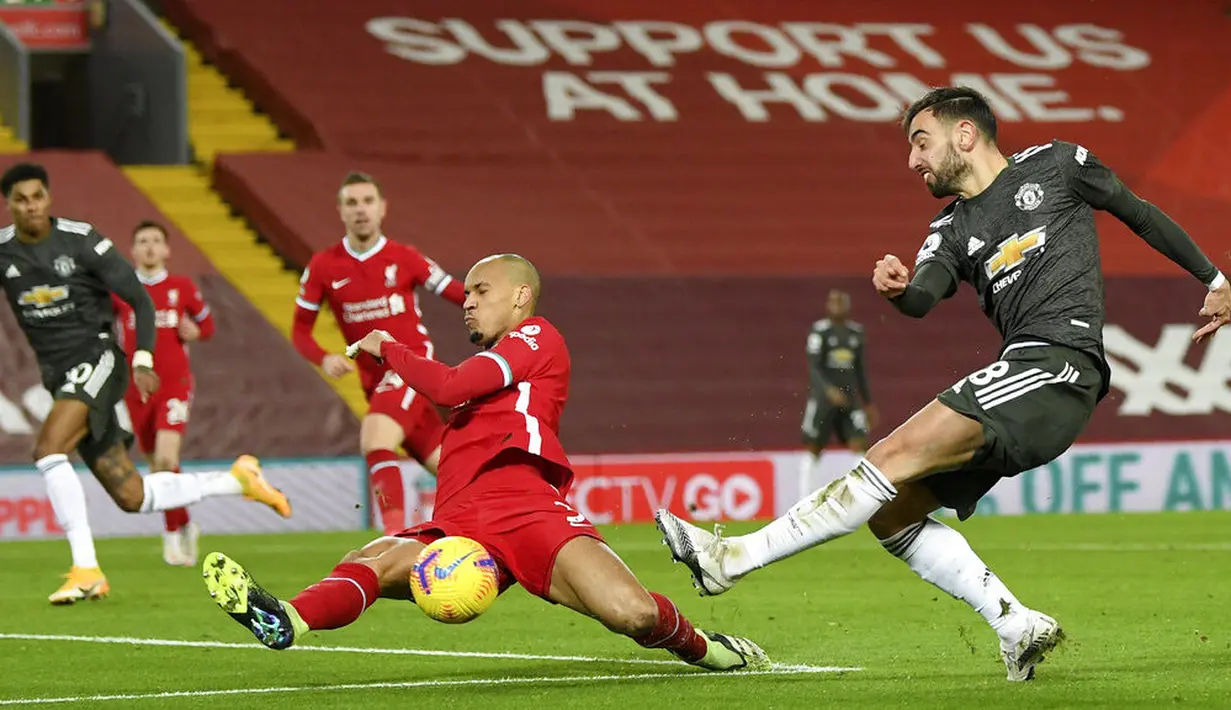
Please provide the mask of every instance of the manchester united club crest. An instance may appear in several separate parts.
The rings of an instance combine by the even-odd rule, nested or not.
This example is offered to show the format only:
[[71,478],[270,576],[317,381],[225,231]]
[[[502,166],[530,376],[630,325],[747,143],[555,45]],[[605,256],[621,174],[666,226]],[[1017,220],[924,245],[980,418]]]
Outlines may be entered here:
[[53,267],[57,274],[64,278],[69,276],[75,271],[75,262],[71,257],[62,255],[56,258],[53,262]]
[[1032,211],[1038,208],[1042,203],[1044,192],[1040,185],[1036,183],[1025,183],[1020,187],[1015,196],[1015,203],[1018,208],[1024,211]]
[[390,264],[385,269],[385,286],[391,288],[396,286],[397,282],[397,264]]

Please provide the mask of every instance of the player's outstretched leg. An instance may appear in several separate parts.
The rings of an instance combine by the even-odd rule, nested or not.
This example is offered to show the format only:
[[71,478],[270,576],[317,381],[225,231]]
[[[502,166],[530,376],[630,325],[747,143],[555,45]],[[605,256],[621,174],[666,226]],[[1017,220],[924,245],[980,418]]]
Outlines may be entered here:
[[387,538],[378,539],[356,552],[352,552],[323,579],[305,589],[288,601],[280,600],[260,586],[239,563],[218,552],[208,554],[203,564],[203,574],[207,590],[218,605],[266,646],[278,650],[288,648],[310,631],[340,628],[354,622],[380,597],[411,600],[409,582],[411,570],[424,545],[416,540]]
[[121,509],[133,513],[145,513],[158,512],[194,504],[206,498],[221,496],[241,496],[266,505],[283,517],[291,517],[291,506],[286,496],[263,477],[259,461],[251,455],[239,456],[228,472],[180,474],[165,471],[152,473],[143,477],[136,470],[123,443],[118,443],[101,453],[88,456],[86,462],[96,478]]
[[604,543],[596,538],[583,536],[571,539],[560,549],[551,572],[549,595],[551,600],[598,620],[612,631],[628,636],[644,647],[666,650],[686,662],[708,670],[725,671],[770,665],[767,656],[757,644],[745,638],[696,629],[668,597],[645,589],[617,555]]
[[879,510],[869,522],[869,527],[887,551],[902,560],[920,577],[957,599],[965,602],[985,619],[999,637],[1001,652],[1010,682],[1033,679],[1035,666],[1044,660],[1044,656],[1064,640],[1064,632],[1053,618],[1023,605],[1001,580],[975,552],[960,533],[930,516],[941,504],[926,486],[916,483],[901,485],[897,499]]
[[851,472],[800,500],[783,516],[754,532],[740,537],[724,538],[717,529],[713,534],[684,521],[665,510],[656,512],[656,520],[674,559],[685,563],[693,574],[694,584],[703,596],[722,594],[748,573],[854,531],[866,524],[881,506],[893,500],[897,493],[895,486],[940,471],[953,470],[969,459],[983,442],[982,425],[934,401],[873,447]]

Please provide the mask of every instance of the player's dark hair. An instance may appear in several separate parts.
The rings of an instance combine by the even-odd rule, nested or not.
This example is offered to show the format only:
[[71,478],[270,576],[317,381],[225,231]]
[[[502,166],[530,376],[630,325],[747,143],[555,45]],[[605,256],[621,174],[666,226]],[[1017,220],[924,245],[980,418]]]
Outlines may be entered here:
[[31,163],[18,163],[6,170],[0,178],[0,192],[7,199],[17,183],[32,180],[40,180],[45,188],[49,189],[50,183],[47,171],[42,165]]
[[341,189],[351,185],[362,184],[370,184],[375,186],[379,196],[383,197],[383,190],[380,183],[371,175],[367,173],[358,171],[350,171],[344,178],[342,182]]
[[165,225],[157,221],[147,219],[142,221],[134,227],[132,234],[134,237],[140,232],[146,229],[156,229],[161,232],[164,238],[164,241],[169,241],[169,233]]
[[959,120],[970,120],[990,142],[995,143],[997,139],[997,122],[994,114],[985,97],[977,91],[968,87],[940,87],[932,90],[916,101],[907,109],[902,122],[902,127],[909,137],[910,126],[915,117],[923,111],[930,110],[937,119],[943,123],[950,124]]

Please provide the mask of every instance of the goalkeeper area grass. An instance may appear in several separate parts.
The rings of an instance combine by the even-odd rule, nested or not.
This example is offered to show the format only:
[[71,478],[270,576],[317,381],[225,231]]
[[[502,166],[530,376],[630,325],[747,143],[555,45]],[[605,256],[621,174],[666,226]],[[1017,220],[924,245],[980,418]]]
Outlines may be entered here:
[[[54,608],[46,600],[70,562],[65,541],[0,543],[0,707],[183,708],[536,708],[895,708],[1227,708],[1231,703],[1231,513],[993,517],[954,524],[1024,603],[1057,617],[1070,640],[1038,668],[1036,681],[1007,683],[995,635],[975,612],[914,576],[902,562],[884,552],[866,530],[753,574],[720,598],[698,598],[683,565],[674,565],[652,525],[604,528],[610,543],[648,587],[669,595],[697,626],[752,637],[778,665],[767,673],[708,674],[608,632],[596,622],[512,588],[475,622],[456,627],[432,622],[411,603],[382,600],[348,629],[311,634],[296,650],[271,652],[218,609],[205,591],[199,568],[171,568],[162,563],[159,539],[100,540],[97,550],[113,589],[110,599]],[[321,578],[348,551],[376,536],[372,533],[212,536],[204,531],[201,554],[218,549],[245,564],[263,586],[284,599]],[[736,535],[752,527],[732,524],[727,531]]]

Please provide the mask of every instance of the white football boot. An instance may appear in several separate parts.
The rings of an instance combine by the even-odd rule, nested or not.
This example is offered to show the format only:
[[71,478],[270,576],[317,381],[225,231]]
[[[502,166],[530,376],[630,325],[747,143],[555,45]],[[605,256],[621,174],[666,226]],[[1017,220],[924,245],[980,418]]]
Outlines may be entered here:
[[1002,657],[1007,669],[1007,680],[1017,682],[1031,680],[1035,677],[1035,667],[1045,660],[1045,655],[1053,650],[1066,638],[1065,633],[1056,620],[1040,612],[1033,610],[1026,610],[1027,617],[1023,634],[1014,642],[1001,642]]
[[711,533],[682,520],[668,511],[660,509],[655,514],[657,526],[663,535],[663,541],[670,549],[674,560],[684,563],[692,573],[694,587],[698,589],[701,596],[717,596],[729,590],[737,580],[727,575],[722,568],[722,563],[728,552],[728,542],[721,537],[721,526],[715,526],[715,532]]

